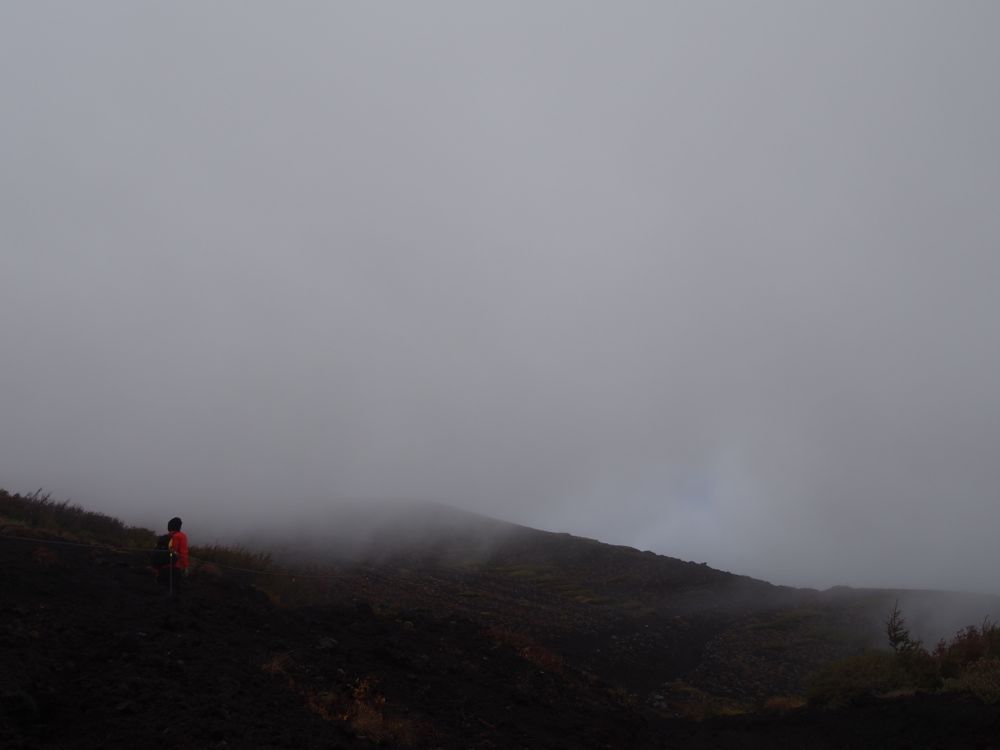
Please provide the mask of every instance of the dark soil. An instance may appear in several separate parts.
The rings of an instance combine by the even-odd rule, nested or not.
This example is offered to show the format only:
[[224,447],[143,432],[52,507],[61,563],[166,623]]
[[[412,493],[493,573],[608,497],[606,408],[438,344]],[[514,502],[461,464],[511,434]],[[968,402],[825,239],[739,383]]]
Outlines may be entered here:
[[[666,675],[694,675],[724,643],[721,616],[643,612],[626,617],[615,607],[588,604],[580,594],[532,598],[536,589],[493,571],[424,575],[387,568],[383,573],[347,571],[327,588],[323,605],[283,605],[251,584],[203,572],[184,581],[180,595],[170,599],[156,584],[141,555],[0,539],[0,746],[7,748],[311,748],[396,747],[439,748],[782,748],[979,748],[1000,747],[1000,706],[986,706],[963,696],[914,696],[837,712],[801,709],[782,715],[739,716],[698,722],[674,718],[670,709],[651,706],[644,691]],[[660,667],[647,664],[654,653],[662,655]],[[723,680],[715,670],[704,679]]]

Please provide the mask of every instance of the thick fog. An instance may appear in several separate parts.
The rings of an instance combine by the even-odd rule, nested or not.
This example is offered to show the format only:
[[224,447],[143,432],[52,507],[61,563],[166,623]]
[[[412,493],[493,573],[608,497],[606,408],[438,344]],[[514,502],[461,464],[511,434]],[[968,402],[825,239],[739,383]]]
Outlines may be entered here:
[[29,0],[0,6],[0,486],[17,492],[43,487],[59,498],[156,527],[181,514],[191,537],[317,514],[334,501],[438,501],[523,524],[644,548],[785,584],[939,587],[999,592],[1000,384],[1000,5],[992,2],[658,2],[54,3]]

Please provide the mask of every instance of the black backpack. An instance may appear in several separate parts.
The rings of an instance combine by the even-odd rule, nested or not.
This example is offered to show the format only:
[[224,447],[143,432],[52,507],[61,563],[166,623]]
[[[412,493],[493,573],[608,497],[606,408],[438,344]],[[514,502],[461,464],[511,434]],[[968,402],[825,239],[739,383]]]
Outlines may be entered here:
[[150,563],[153,567],[160,567],[170,565],[172,561],[172,554],[170,550],[170,542],[173,534],[168,533],[158,537],[155,547],[151,554]]

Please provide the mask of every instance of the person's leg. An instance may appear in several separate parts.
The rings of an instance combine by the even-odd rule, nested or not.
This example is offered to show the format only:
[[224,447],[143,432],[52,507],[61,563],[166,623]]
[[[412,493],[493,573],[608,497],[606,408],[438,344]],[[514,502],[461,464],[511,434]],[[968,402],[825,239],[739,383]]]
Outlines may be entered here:
[[171,566],[165,566],[159,569],[157,576],[157,582],[166,595],[176,595],[178,592],[178,588],[182,575],[182,571]]

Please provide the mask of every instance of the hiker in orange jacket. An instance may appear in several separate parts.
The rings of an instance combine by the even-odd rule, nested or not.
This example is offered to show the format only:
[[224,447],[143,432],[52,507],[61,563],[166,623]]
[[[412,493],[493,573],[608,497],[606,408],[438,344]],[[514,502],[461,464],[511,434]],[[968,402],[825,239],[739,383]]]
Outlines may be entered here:
[[182,521],[179,517],[173,517],[168,523],[167,527],[170,538],[168,546],[170,557],[170,563],[159,568],[157,579],[159,584],[168,587],[172,593],[176,593],[179,588],[180,581],[187,573],[189,566],[188,537],[181,529]]
[[168,531],[171,535],[170,549],[172,553],[174,567],[187,571],[189,564],[188,537],[181,529],[182,521],[179,517],[174,517],[168,523]]

